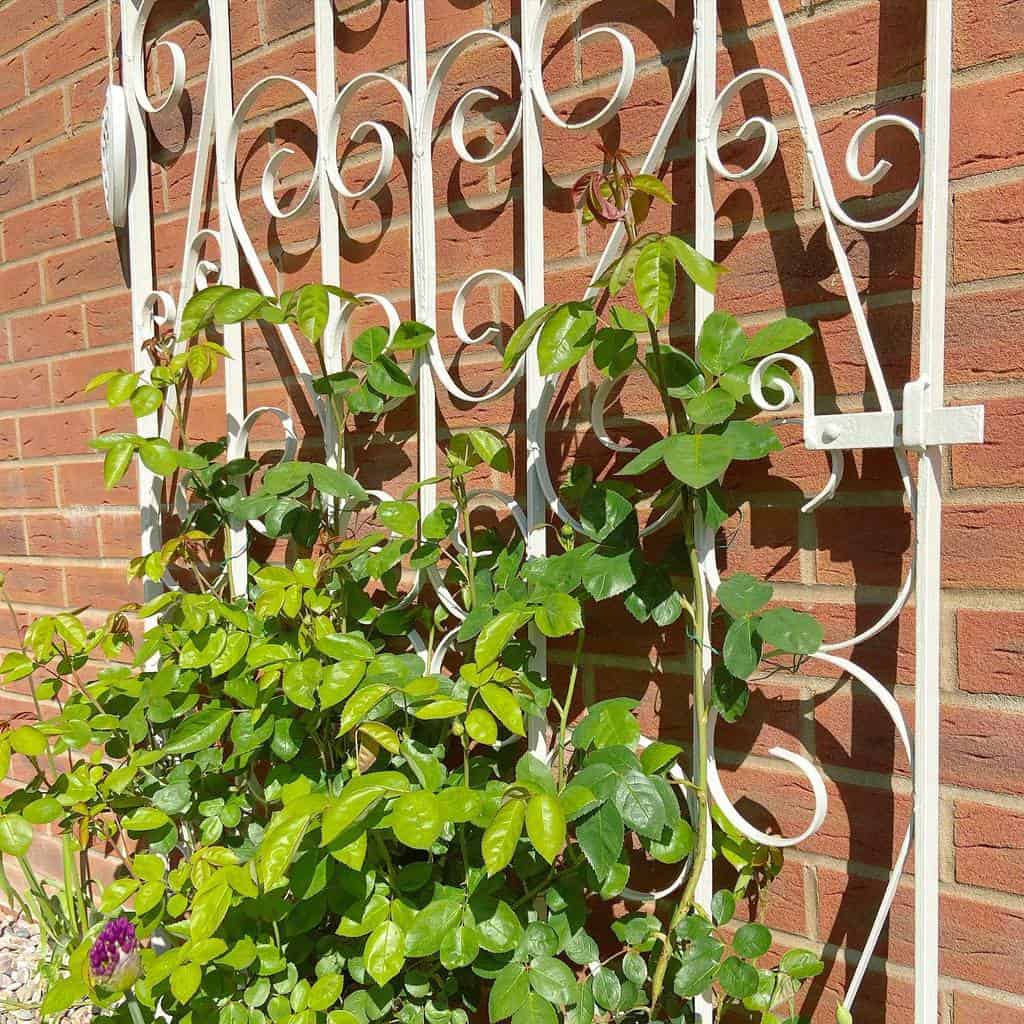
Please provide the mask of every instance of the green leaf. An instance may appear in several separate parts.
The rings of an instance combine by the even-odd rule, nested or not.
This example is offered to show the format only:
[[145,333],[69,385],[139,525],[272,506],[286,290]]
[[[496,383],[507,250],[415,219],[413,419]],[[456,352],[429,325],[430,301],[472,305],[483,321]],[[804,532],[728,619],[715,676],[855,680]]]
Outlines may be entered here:
[[601,966],[593,975],[593,990],[594,998],[598,1005],[607,1010],[613,1011],[618,1009],[622,996],[622,988],[620,980],[613,970],[605,966]]
[[686,403],[686,412],[692,422],[699,425],[713,425],[724,422],[732,415],[736,408],[736,402],[726,391],[720,388],[713,388]]
[[667,186],[656,176],[648,174],[637,174],[632,177],[630,184],[633,190],[641,192],[661,200],[670,205],[674,205],[674,200]]
[[115,407],[129,399],[139,385],[139,379],[138,374],[122,371],[118,371],[107,381],[106,398],[108,406]]
[[225,884],[201,891],[195,898],[190,917],[190,938],[194,941],[210,937],[215,934],[231,906],[232,896],[230,888]]
[[329,320],[330,308],[329,294],[323,284],[308,284],[300,289],[296,305],[296,321],[299,328],[314,344],[320,341]]
[[674,990],[676,994],[684,998],[691,998],[700,995],[708,989],[714,980],[719,967],[719,960],[711,956],[692,956],[684,959],[674,979]]
[[307,999],[307,1009],[319,1012],[327,1010],[337,1002],[341,995],[344,985],[344,977],[340,974],[327,974],[320,977],[310,990]]
[[779,965],[781,971],[790,977],[800,981],[817,976],[823,972],[825,968],[823,961],[812,951],[800,948],[791,950],[784,954]]
[[762,458],[773,452],[782,450],[782,445],[774,429],[770,425],[738,420],[729,423],[722,434],[733,447],[733,458],[740,460],[754,460]]
[[582,611],[579,602],[571,595],[557,592],[547,595],[544,599],[542,607],[536,612],[535,619],[537,626],[545,636],[553,638],[570,635],[583,627]]
[[671,474],[691,488],[702,488],[718,479],[727,468],[732,460],[732,446],[724,437],[711,434],[694,435],[680,434],[668,438],[664,450],[664,460]]
[[208,708],[188,717],[173,733],[163,748],[163,753],[177,755],[194,753],[215,746],[230,723],[232,715],[229,710],[217,708]]
[[735,677],[724,664],[717,664],[715,668],[712,683],[712,702],[724,720],[731,723],[737,721],[745,712],[749,703],[749,688],[745,679]]
[[457,510],[453,504],[445,502],[440,504],[423,519],[422,526],[422,535],[425,540],[441,541],[447,538],[455,527],[458,519]]
[[145,384],[136,389],[131,396],[130,403],[133,412],[137,418],[143,418],[159,409],[163,401],[163,393],[153,385]]
[[530,614],[519,609],[501,612],[489,621],[483,628],[477,638],[474,653],[477,664],[484,667],[497,660],[514,635],[529,620]]
[[582,750],[592,747],[601,748],[612,746],[621,746],[630,747],[638,740],[640,733],[639,723],[632,712],[638,704],[630,698],[614,698],[609,700],[602,701],[588,708],[586,714],[573,729],[573,743],[576,748]]
[[418,509],[412,502],[398,501],[386,501],[380,503],[377,509],[377,514],[382,524],[395,533],[401,536],[410,537],[415,535],[418,522]]
[[624,825],[622,817],[613,803],[606,802],[576,823],[576,834],[579,845],[599,880],[604,879],[618,860],[623,848],[624,838]]
[[23,815],[27,821],[34,825],[48,824],[63,816],[64,809],[60,801],[53,797],[43,796],[31,802],[23,808]]
[[639,834],[655,839],[660,836],[666,823],[665,806],[657,789],[651,779],[640,771],[632,770],[627,772],[618,779],[613,795],[613,800],[626,825]]
[[663,438],[648,447],[637,455],[624,466],[620,472],[622,476],[638,475],[646,472],[662,463],[665,451],[668,445],[669,438]]
[[479,937],[476,928],[471,925],[463,924],[449,931],[442,940],[440,951],[440,958],[442,966],[449,970],[455,970],[469,965],[476,959],[480,951]]
[[217,302],[212,310],[212,320],[218,324],[231,324],[240,322],[250,317],[262,307],[266,300],[262,294],[254,290],[246,288],[235,288]]
[[104,458],[103,473],[104,484],[107,489],[114,487],[123,477],[130,465],[136,446],[130,441],[120,441],[109,448]]
[[491,916],[487,917],[477,914],[477,927],[480,937],[481,947],[490,952],[498,953],[507,952],[515,948],[523,932],[522,925],[512,908],[506,902],[499,900]]
[[760,923],[753,922],[744,925],[739,928],[733,938],[733,946],[737,953],[747,959],[755,959],[765,954],[771,948],[772,938],[770,930]]
[[463,913],[463,906],[461,900],[446,899],[434,901],[419,911],[405,937],[405,952],[408,957],[422,957],[431,955],[439,950],[443,936],[452,929],[461,918]]
[[512,1024],[557,1024],[557,1016],[555,1011],[549,1003],[535,992],[530,992],[523,1003],[512,1016]]
[[260,843],[257,858],[257,869],[260,882],[264,889],[272,889],[281,881],[293,861],[299,845],[306,834],[310,821],[309,814],[279,818],[266,830]]
[[439,802],[435,794],[425,791],[419,791],[402,795],[395,801],[391,811],[391,826],[396,838],[404,845],[416,849],[429,850],[443,830],[444,821]]
[[39,1011],[41,1018],[58,1017],[62,1015],[76,1003],[85,999],[88,994],[88,990],[84,981],[80,977],[71,976],[66,978],[61,978],[49,985]]
[[737,618],[757,612],[769,602],[772,596],[773,588],[770,584],[761,581],[748,573],[736,573],[722,581],[716,593],[719,602],[732,617]]
[[722,889],[714,893],[711,904],[711,912],[716,925],[721,926],[728,924],[732,919],[735,913],[736,901],[734,894],[729,890]]
[[316,690],[322,678],[322,667],[319,661],[312,659],[304,659],[303,661],[290,663],[285,667],[283,675],[283,690],[286,697],[294,704],[308,710],[314,709],[316,705]]
[[551,303],[540,307],[524,319],[513,332],[505,348],[502,362],[504,370],[510,370],[519,360],[528,349],[536,334],[555,308]]
[[394,351],[415,351],[426,347],[434,336],[436,332],[427,325],[414,321],[404,321],[399,325],[394,334],[389,348]]
[[718,279],[727,268],[702,255],[680,238],[670,235],[665,238],[664,242],[684,271],[696,285],[706,291],[714,293],[717,287]]
[[352,353],[356,359],[366,364],[371,364],[386,351],[390,339],[387,330],[380,326],[374,326],[362,332],[353,342]]
[[824,638],[823,627],[813,616],[787,608],[776,608],[765,612],[758,621],[757,630],[764,641],[785,652],[797,654],[814,654],[820,647]]
[[609,327],[599,329],[596,333],[593,354],[595,366],[608,377],[614,379],[626,371],[633,363],[637,354],[637,343],[635,335],[630,331]]
[[755,630],[755,622],[747,617],[733,621],[727,631],[723,645],[723,659],[726,667],[731,674],[741,680],[746,680],[753,674],[761,660],[762,646]]
[[699,363],[712,375],[719,376],[744,359],[747,348],[747,339],[738,321],[728,313],[716,311],[708,315],[701,328],[697,349]]
[[405,934],[401,927],[392,921],[387,921],[378,925],[367,940],[364,952],[364,959],[367,971],[378,985],[385,985],[400,972],[405,960]]
[[176,968],[170,976],[170,989],[175,999],[183,1005],[187,1004],[197,992],[202,979],[202,967],[198,963],[188,962]]
[[732,955],[722,963],[717,975],[717,981],[728,995],[736,999],[743,999],[752,995],[757,992],[759,980],[758,972],[753,966]]
[[482,848],[485,866],[489,876],[493,876],[504,869],[511,861],[524,826],[526,810],[525,800],[513,799],[502,806],[484,833],[482,840]]
[[758,331],[750,341],[743,358],[749,360],[766,356],[789,348],[813,334],[811,326],[802,320],[791,317],[785,317]]
[[666,239],[658,238],[648,243],[639,254],[634,273],[634,286],[639,304],[650,319],[657,325],[662,322],[671,305],[675,293],[676,279],[675,261],[671,245],[666,244]]
[[513,1015],[525,1002],[530,991],[528,975],[522,964],[512,962],[501,969],[495,977],[488,998],[488,1016],[491,1023],[503,1020]]
[[415,388],[406,372],[393,360],[386,356],[380,356],[377,360],[370,364],[367,371],[367,382],[377,392],[387,397],[402,398],[407,397],[415,393]]
[[545,375],[565,371],[578,363],[584,357],[594,338],[596,323],[596,315],[592,305],[584,302],[570,302],[557,307],[541,328],[538,344],[539,370]]
[[517,735],[524,736],[525,732],[521,707],[515,696],[507,689],[497,684],[491,683],[485,683],[480,689],[481,696],[488,707],[503,725],[511,732]]
[[559,800],[553,795],[543,793],[532,796],[527,805],[525,819],[527,833],[536,850],[549,863],[553,863],[564,847],[566,839],[566,822]]
[[572,970],[566,963],[551,956],[543,956],[533,960],[529,974],[529,983],[534,992],[550,1003],[565,1006],[574,1002],[578,988],[578,982]]
[[493,746],[497,740],[497,723],[492,715],[484,709],[475,708],[466,716],[465,725],[466,732],[472,739],[489,746]]
[[587,535],[596,541],[605,541],[629,520],[634,516],[634,503],[622,494],[612,488],[599,484],[589,489],[581,503],[581,522]]
[[705,387],[705,379],[699,367],[689,355],[677,349],[662,347],[659,356],[654,350],[649,351],[645,361],[648,368],[656,379],[660,379],[671,396],[685,400],[691,399],[699,395]]
[[633,567],[634,555],[633,551],[625,551],[619,554],[611,555],[595,554],[588,559],[583,568],[583,582],[586,589],[593,599],[601,601],[617,595],[627,590],[636,583],[636,575]]

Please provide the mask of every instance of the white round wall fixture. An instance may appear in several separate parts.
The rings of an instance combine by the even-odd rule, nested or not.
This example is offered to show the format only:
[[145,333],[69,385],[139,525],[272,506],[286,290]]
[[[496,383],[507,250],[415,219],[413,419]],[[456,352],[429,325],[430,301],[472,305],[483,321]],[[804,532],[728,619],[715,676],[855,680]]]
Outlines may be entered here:
[[123,227],[127,221],[130,148],[130,130],[125,92],[121,86],[112,83],[107,87],[106,100],[102,117],[101,147],[102,180],[107,213],[115,227]]

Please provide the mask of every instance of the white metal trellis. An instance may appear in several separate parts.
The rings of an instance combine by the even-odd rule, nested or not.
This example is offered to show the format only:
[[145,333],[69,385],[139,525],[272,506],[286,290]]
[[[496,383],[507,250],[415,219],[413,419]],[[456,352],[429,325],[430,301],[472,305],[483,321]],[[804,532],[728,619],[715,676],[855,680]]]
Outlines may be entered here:
[[[889,609],[860,635],[827,643],[814,655],[862,683],[881,704],[914,768],[914,812],[876,919],[844,1000],[851,1007],[884,925],[913,842],[915,853],[916,1023],[935,1024],[938,1013],[938,850],[941,447],[982,440],[983,409],[943,405],[943,367],[948,211],[949,114],[952,16],[949,2],[926,3],[925,137],[910,120],[878,114],[857,129],[847,149],[846,170],[855,181],[874,185],[890,170],[885,160],[864,172],[859,161],[861,142],[885,125],[904,128],[922,149],[922,176],[896,210],[875,220],[854,218],[836,199],[794,47],[778,0],[768,0],[785,68],[746,70],[717,92],[717,5],[715,0],[694,0],[694,37],[677,91],[643,162],[643,171],[658,171],[690,98],[696,103],[695,244],[706,256],[714,254],[713,176],[749,181],[764,171],[776,155],[779,135],[770,120],[753,116],[738,131],[743,139],[761,138],[761,149],[749,167],[730,171],[719,158],[720,122],[727,106],[750,82],[772,80],[786,91],[803,138],[823,222],[858,335],[878,411],[824,415],[816,414],[814,380],[808,365],[790,354],[767,357],[755,371],[752,394],[765,411],[780,411],[798,401],[792,392],[773,404],[760,388],[766,368],[786,361],[800,378],[804,443],[830,455],[831,479],[803,508],[808,512],[832,498],[842,479],[845,450],[873,447],[893,449],[916,524],[913,564]],[[147,119],[179,101],[186,81],[185,55],[174,42],[161,42],[172,58],[172,82],[157,103],[147,93],[144,46],[147,22],[158,0],[123,0],[121,7],[121,84],[110,86],[103,135],[104,183],[112,221],[127,228],[136,370],[151,369],[145,347],[158,325],[173,321],[194,290],[211,280],[237,285],[242,265],[268,294],[271,284],[246,227],[238,199],[236,149],[248,112],[269,84],[286,83],[298,91],[313,115],[318,145],[310,184],[297,203],[283,210],[275,197],[276,170],[287,149],[274,153],[263,174],[262,199],[272,218],[286,221],[318,204],[322,271],[327,284],[343,283],[340,214],[344,202],[373,195],[387,181],[396,154],[388,127],[371,120],[358,124],[350,139],[377,141],[380,161],[370,182],[357,190],[347,184],[336,156],[343,111],[357,92],[371,83],[385,83],[399,96],[410,142],[414,315],[443,331],[438,323],[433,138],[439,89],[455,60],[469,47],[487,40],[505,46],[520,77],[521,96],[511,131],[485,155],[471,154],[464,137],[465,118],[475,103],[498,95],[486,88],[472,88],[455,104],[450,141],[462,161],[483,165],[518,159],[522,168],[522,280],[505,268],[480,268],[462,283],[454,303],[451,332],[466,345],[492,338],[470,336],[462,317],[468,293],[487,280],[507,284],[527,315],[544,303],[543,119],[565,132],[593,131],[615,116],[634,85],[635,58],[629,39],[611,27],[590,28],[581,39],[600,37],[618,47],[621,61],[610,96],[597,113],[576,124],[561,120],[549,102],[542,75],[542,49],[555,0],[522,0],[519,36],[478,28],[453,42],[429,70],[424,0],[407,0],[407,82],[380,73],[362,73],[338,88],[334,52],[335,12],[332,0],[310,0],[316,40],[316,81],[306,84],[284,73],[257,81],[236,103],[232,93],[230,0],[208,0],[211,44],[178,296],[155,290]],[[837,224],[865,232],[887,231],[915,212],[923,199],[920,376],[904,386],[899,409],[894,406]],[[549,514],[573,523],[549,475],[544,431],[556,381],[542,377],[533,351],[486,395],[470,395],[453,379],[436,341],[417,361],[420,480],[436,475],[436,387],[465,401],[487,402],[525,381],[527,463],[525,510],[509,495],[480,494],[507,506],[534,556],[544,554],[544,522]],[[882,631],[915,595],[916,609],[916,706],[913,744],[898,704],[874,676],[839,653]],[[280,409],[246,409],[241,328],[227,327],[226,428],[231,459],[245,454],[254,422],[269,414],[281,422],[286,460],[295,456],[298,440],[290,417]],[[712,720],[708,772],[714,801],[730,821],[753,839],[776,846],[794,846],[811,836],[825,820],[827,797],[821,773],[806,757],[779,747],[769,752],[803,772],[815,796],[813,819],[798,837],[763,834],[739,814],[723,788],[715,764]],[[279,337],[321,420],[328,462],[344,459],[337,428],[316,392],[301,349],[286,326]],[[161,480],[139,465],[143,553],[160,545]],[[232,531],[228,556],[235,591],[244,587],[247,527],[239,522]],[[325,340],[329,372],[340,368],[342,336],[350,309],[335,307]],[[702,584],[714,592],[719,579],[712,533],[700,532]],[[205,182],[214,160],[219,228],[202,228]],[[625,450],[605,434],[603,406],[609,392],[602,386],[594,395],[592,420],[596,437],[611,450]],[[616,226],[593,275],[595,283],[622,247],[624,232]],[[169,435],[171,424],[152,414],[139,422],[140,433]],[[455,617],[465,614],[434,574],[428,579]],[[696,323],[713,311],[713,297],[697,290]],[[366,295],[394,325],[399,316],[385,296]],[[428,483],[419,493],[424,513],[435,505],[435,487]],[[697,891],[702,903],[712,894],[709,865]],[[701,1022],[711,1020],[711,1005],[700,998],[694,1003]],[[535,724],[528,741],[542,753],[545,739]],[[916,482],[911,476],[907,453],[920,452]],[[436,651],[432,668],[438,668],[453,634]]]

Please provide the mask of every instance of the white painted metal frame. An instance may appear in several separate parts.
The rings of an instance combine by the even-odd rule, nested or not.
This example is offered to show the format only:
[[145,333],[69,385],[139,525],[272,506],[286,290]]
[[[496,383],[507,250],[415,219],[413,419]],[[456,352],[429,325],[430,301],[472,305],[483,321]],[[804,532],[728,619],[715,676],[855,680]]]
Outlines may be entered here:
[[[104,178],[112,220],[128,227],[135,368],[145,375],[151,367],[145,347],[158,325],[173,321],[195,289],[213,281],[238,284],[243,265],[266,293],[272,284],[246,228],[238,200],[236,149],[248,112],[268,85],[286,83],[310,106],[318,142],[311,183],[297,203],[283,210],[275,197],[277,167],[289,150],[277,150],[262,176],[262,200],[273,218],[287,221],[318,203],[324,281],[343,283],[339,211],[349,200],[371,196],[388,181],[396,152],[388,127],[371,120],[359,124],[350,138],[376,140],[380,161],[370,183],[356,190],[347,184],[336,157],[342,114],[355,93],[372,82],[389,84],[401,101],[412,151],[411,186],[414,316],[468,344],[495,340],[492,333],[471,337],[462,318],[467,296],[478,284],[495,281],[512,287],[525,316],[544,303],[543,119],[565,132],[591,131],[615,117],[634,84],[635,59],[629,39],[611,27],[591,28],[581,38],[601,37],[617,46],[622,59],[609,97],[599,112],[580,123],[566,123],[551,108],[542,76],[543,41],[555,0],[522,0],[519,39],[484,28],[465,33],[428,68],[425,0],[408,0],[408,82],[378,73],[361,74],[337,89],[334,46],[335,12],[332,0],[311,0],[316,40],[316,80],[310,85],[283,74],[264,77],[235,102],[232,90],[229,0],[208,0],[212,42],[178,296],[154,290],[147,117],[179,102],[185,83],[185,57],[175,43],[161,42],[172,58],[172,83],[159,103],[147,95],[144,48],[145,27],[157,0],[124,0],[121,5],[122,85],[110,88],[104,135]],[[805,361],[787,354],[769,356],[755,370],[753,394],[764,410],[777,413],[799,401],[807,448],[828,451],[832,469],[828,485],[803,506],[808,512],[832,498],[842,479],[845,450],[870,447],[893,448],[916,525],[913,565],[892,604],[874,625],[854,637],[826,643],[815,656],[863,684],[886,712],[914,771],[914,822],[903,838],[881,906],[844,1000],[851,1008],[885,923],[915,835],[916,1023],[935,1024],[938,1012],[939,701],[941,445],[982,440],[982,408],[945,408],[942,396],[947,243],[951,4],[927,3],[926,139],[911,121],[891,115],[875,116],[856,131],[847,150],[846,170],[855,181],[874,185],[890,170],[886,160],[863,172],[858,161],[861,143],[882,126],[900,126],[922,147],[922,177],[895,211],[876,220],[855,219],[836,199],[794,47],[778,0],[768,0],[786,68],[747,70],[717,92],[718,29],[716,0],[694,0],[694,37],[677,92],[641,166],[656,173],[692,95],[696,103],[695,244],[705,255],[714,255],[713,176],[749,181],[765,170],[777,154],[778,134],[770,120],[753,116],[738,130],[741,139],[761,138],[761,150],[749,167],[730,171],[719,158],[720,126],[725,107],[751,82],[770,79],[786,91],[805,144],[821,215],[862,348],[878,412],[818,415],[812,373]],[[464,281],[455,299],[452,325],[438,324],[433,149],[437,99],[448,70],[467,47],[489,40],[506,48],[520,75],[522,98],[511,131],[484,156],[471,154],[464,139],[465,119],[475,103],[498,95],[485,88],[471,89],[455,104],[450,141],[462,161],[485,165],[518,158],[522,169],[522,280],[505,268],[481,268]],[[920,377],[904,386],[901,409],[894,406],[837,225],[871,233],[891,228],[915,212],[923,199]],[[541,376],[533,351],[487,395],[468,394],[454,381],[436,341],[417,362],[420,479],[436,475],[437,386],[465,401],[483,403],[525,382],[527,466],[525,511],[512,496],[486,492],[477,497],[505,505],[526,539],[530,556],[543,555],[548,516],[574,523],[549,474],[545,425],[557,381]],[[840,653],[885,629],[907,605],[916,594],[916,706],[913,744],[898,703],[878,680]],[[286,460],[299,446],[290,416],[275,408],[246,409],[241,328],[227,327],[226,428],[231,459],[245,454],[252,425],[267,414],[281,422]],[[812,836],[826,818],[827,796],[821,771],[804,756],[778,747],[770,752],[805,775],[816,800],[812,820],[798,837],[764,834],[741,816],[722,787],[715,760],[712,723],[708,772],[714,801],[729,820],[751,838],[777,847],[793,846]],[[312,374],[290,329],[281,327],[280,340],[322,421],[328,463],[344,463],[344,442],[312,384]],[[160,545],[161,481],[139,465],[143,553]],[[800,379],[800,390],[772,403],[760,388],[765,369],[786,362]],[[235,593],[244,590],[248,528],[239,522],[230,537],[230,576]],[[343,334],[351,310],[338,304],[324,339],[328,369],[339,369]],[[202,228],[204,190],[211,159],[215,159],[219,228]],[[702,585],[714,592],[719,582],[713,535],[701,528]],[[594,396],[592,424],[599,440],[614,451],[628,450],[606,437],[603,408],[609,390],[601,386]],[[621,249],[625,237],[620,225],[613,230],[593,277],[595,282]],[[457,618],[465,614],[434,573],[428,581]],[[713,310],[713,296],[697,291],[695,317],[698,324]],[[386,297],[365,294],[394,326],[399,316]],[[171,431],[154,413],[139,422],[143,435]],[[546,749],[541,723],[534,723],[528,741],[541,754]],[[697,898],[706,904],[711,894],[710,865],[699,882]],[[419,492],[424,514],[437,502],[433,484]],[[712,1004],[695,1000],[699,1021],[711,1021]],[[431,667],[438,668],[454,633],[436,651]],[[920,451],[915,482],[906,449]],[[683,880],[659,894],[628,892],[635,899],[666,895]],[[649,534],[665,523],[668,514],[644,528]]]

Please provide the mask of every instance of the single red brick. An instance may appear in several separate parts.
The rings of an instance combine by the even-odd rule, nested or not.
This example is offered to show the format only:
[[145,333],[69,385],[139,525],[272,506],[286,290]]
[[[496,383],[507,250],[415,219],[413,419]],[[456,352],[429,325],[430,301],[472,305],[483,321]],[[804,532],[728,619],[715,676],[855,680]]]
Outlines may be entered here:
[[25,66],[22,54],[18,53],[0,60],[0,108],[6,108],[23,99],[26,95]]
[[102,6],[98,6],[79,17],[65,19],[59,31],[46,35],[27,48],[26,57],[30,90],[37,91],[60,79],[80,71],[101,60],[106,60],[107,10]]
[[20,516],[3,515],[0,519],[0,555],[7,556],[25,556],[29,553],[26,541],[24,519]]
[[951,177],[955,179],[1020,165],[1024,157],[1024,72],[960,85],[953,90],[951,105]]
[[942,531],[943,581],[946,586],[981,587],[1004,590],[1024,587],[1024,551],[1018,542],[1019,510],[1014,506],[947,506],[944,510]]
[[20,421],[23,454],[27,459],[60,455],[80,455],[89,451],[88,442],[93,435],[91,413],[84,410],[74,412],[60,410],[52,412],[25,416]]
[[58,516],[31,516],[26,519],[26,530],[28,537],[29,553],[34,556],[50,557],[96,558],[99,554],[100,546],[98,520],[91,511],[67,511]]
[[5,508],[30,508],[53,507],[56,503],[55,473],[52,467],[24,466],[9,469],[0,467],[0,504]]
[[54,248],[68,245],[76,239],[74,204],[71,198],[65,198],[5,218],[3,224],[4,242],[6,259],[12,261],[35,255]]
[[950,784],[993,792],[1024,794],[1024,752],[1018,739],[1019,717],[1012,713],[947,704],[942,710],[942,779]]
[[1020,1024],[1021,1016],[1021,1008],[1019,1000],[1009,999],[1005,1002],[999,1002],[962,992],[957,992],[953,995],[954,1007],[954,1024],[1016,1024]]
[[0,370],[0,410],[21,410],[49,406],[51,401],[48,366],[44,364],[33,364],[28,366],[14,366]]
[[1024,420],[1024,400],[991,398],[985,401],[985,443],[980,445],[958,445],[953,447],[951,454],[953,482],[956,487],[971,487],[1024,485],[1024,454],[1019,443]]
[[948,383],[971,383],[1024,378],[1024,369],[1018,347],[1012,340],[1024,332],[1024,290],[1018,285],[950,295],[947,307],[946,375]]
[[[1018,55],[1024,48],[1024,2],[1020,0],[1001,0],[997,4],[987,0],[956,0],[953,6],[955,21],[953,36],[954,48],[954,65],[959,68]],[[956,1024],[964,1024],[959,1019]]]
[[56,4],[42,4],[35,0],[11,0],[4,7],[3,15],[4,29],[3,37],[0,43],[0,52],[9,52],[29,41],[60,21]]
[[1024,859],[1024,814],[1007,808],[968,801],[958,800],[955,805],[954,842],[956,857],[956,880],[963,883],[998,890],[1024,894],[1024,876],[1019,869]]
[[44,262],[48,297],[60,299],[123,284],[124,278],[118,248],[112,237],[48,257]]
[[40,269],[36,263],[27,263],[6,268],[0,267],[0,313],[13,311],[38,304],[41,300]]
[[[12,318],[11,323],[12,354],[15,361],[44,357],[84,348],[83,310],[76,304],[64,306],[48,306],[42,311],[25,316]],[[55,368],[61,365],[57,362]]]
[[959,193],[954,198],[954,227],[956,243],[953,260],[953,272],[955,281],[968,281],[992,278],[1021,272],[1024,268],[1024,180]]
[[54,144],[33,154],[37,195],[43,196],[100,177],[100,131],[97,125],[62,139]]
[[8,162],[0,162],[0,213],[15,209],[28,203],[32,198],[31,165],[27,159],[16,163]]
[[997,693],[1024,697],[1024,613],[1003,611],[995,612],[962,609],[957,612],[956,623],[959,685],[963,691],[984,693]]
[[0,160],[7,161],[20,152],[30,149],[58,136],[64,128],[64,111],[62,94],[56,90],[31,99],[27,102],[5,112],[0,122]]
[[827,505],[816,513],[818,540],[816,560],[819,581],[828,583],[873,585],[897,587],[904,578],[911,553],[911,523],[908,513],[901,508],[885,507],[847,508]]
[[66,567],[68,602],[75,607],[86,605],[102,609],[113,609],[127,602],[140,600],[142,592],[141,584],[137,581],[130,582],[126,580],[124,568],[112,568],[93,566],[85,567],[75,563],[68,563]]

